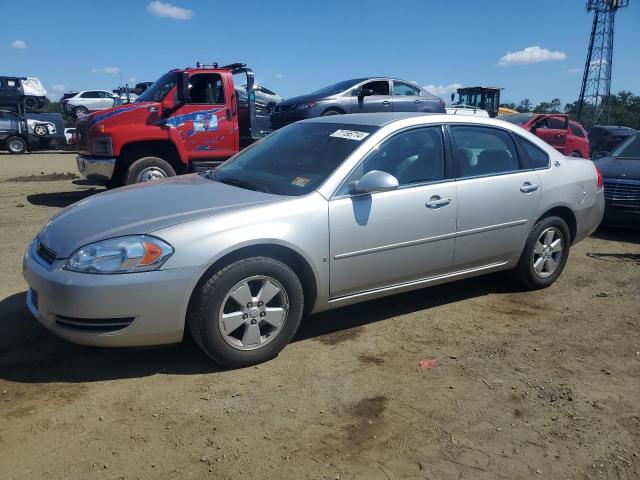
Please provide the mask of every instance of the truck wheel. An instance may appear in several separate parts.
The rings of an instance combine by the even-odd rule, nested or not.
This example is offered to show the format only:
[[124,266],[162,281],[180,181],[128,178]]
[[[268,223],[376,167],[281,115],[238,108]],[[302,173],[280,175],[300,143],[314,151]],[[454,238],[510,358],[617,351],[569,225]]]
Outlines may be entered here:
[[280,261],[267,257],[252,257],[239,260],[204,278],[194,292],[187,316],[187,322],[193,338],[209,357],[217,363],[232,368],[238,368],[266,361],[276,356],[289,342],[297,331],[303,313],[304,295],[300,280],[290,267]]
[[5,140],[6,147],[9,152],[13,154],[21,154],[26,152],[27,148],[27,143],[22,137],[12,136]]
[[23,99],[23,103],[26,109],[30,110],[34,110],[38,109],[40,103],[38,99],[32,96],[28,96]]
[[73,111],[73,117],[76,119],[78,119],[83,116],[88,114],[88,112],[87,108],[80,106],[81,107],[76,107]]
[[166,161],[158,157],[144,157],[134,161],[128,168],[125,177],[125,184],[127,185],[171,177],[176,175],[174,168]]
[[514,279],[527,288],[533,290],[545,288],[551,285],[560,275],[567,261],[570,248],[570,233],[566,222],[560,217],[553,216],[543,218],[536,223],[529,234],[518,264],[511,272]]

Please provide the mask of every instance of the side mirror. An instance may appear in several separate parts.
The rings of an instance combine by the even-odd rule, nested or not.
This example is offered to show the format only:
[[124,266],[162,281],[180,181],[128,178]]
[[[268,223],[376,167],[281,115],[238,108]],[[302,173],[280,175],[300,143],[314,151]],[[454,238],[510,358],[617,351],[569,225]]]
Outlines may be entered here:
[[176,86],[177,90],[176,95],[178,105],[186,103],[189,99],[189,77],[188,73],[184,72],[179,72]]
[[375,93],[373,90],[366,88],[361,88],[359,91],[359,97],[363,98],[363,97],[375,95]]
[[398,180],[392,175],[386,172],[376,170],[372,170],[364,175],[360,180],[353,182],[350,186],[352,193],[359,194],[364,194],[389,191],[397,189],[399,186]]

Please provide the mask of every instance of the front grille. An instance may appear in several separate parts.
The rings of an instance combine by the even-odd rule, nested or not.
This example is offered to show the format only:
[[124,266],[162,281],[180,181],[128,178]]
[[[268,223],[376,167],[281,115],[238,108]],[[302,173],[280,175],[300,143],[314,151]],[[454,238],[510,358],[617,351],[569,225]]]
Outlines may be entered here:
[[294,106],[292,105],[276,105],[273,109],[273,110],[275,113],[279,113],[284,112],[289,110]]
[[626,182],[623,181],[619,182],[605,182],[604,187],[604,195],[606,199],[623,202],[629,202],[633,204],[637,203],[640,204],[640,182]]
[[88,150],[88,127],[87,129],[88,124],[86,122],[82,122],[77,124],[76,129],[76,139],[78,148],[84,150]]
[[38,240],[36,247],[36,253],[46,264],[51,265],[56,259],[56,253],[44,245]]
[[71,317],[56,315],[55,318],[56,324],[70,330],[97,333],[107,333],[116,332],[125,328],[131,325],[135,318],[134,317],[112,318],[106,318],[96,319]]

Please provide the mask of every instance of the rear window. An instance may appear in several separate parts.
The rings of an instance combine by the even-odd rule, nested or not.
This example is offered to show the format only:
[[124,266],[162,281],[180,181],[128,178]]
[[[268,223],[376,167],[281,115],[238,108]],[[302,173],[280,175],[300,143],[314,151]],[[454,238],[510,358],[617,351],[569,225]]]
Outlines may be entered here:
[[520,125],[525,123],[529,121],[532,117],[534,115],[530,114],[520,114],[516,115],[499,115],[497,118],[501,120]]
[[63,94],[62,99],[65,99],[73,97],[77,95],[79,93],[77,92],[71,92]]
[[612,156],[620,158],[635,158],[640,159],[640,134],[637,134],[628,138],[621,144],[612,152]]

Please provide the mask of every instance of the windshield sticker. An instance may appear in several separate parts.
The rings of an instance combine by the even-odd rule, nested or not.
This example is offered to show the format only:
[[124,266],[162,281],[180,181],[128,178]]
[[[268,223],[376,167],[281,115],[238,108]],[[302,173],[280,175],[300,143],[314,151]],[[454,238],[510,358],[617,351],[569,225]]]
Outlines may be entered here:
[[334,132],[330,135],[331,137],[348,139],[358,141],[360,141],[367,137],[370,134],[368,132],[364,132],[349,130],[339,129]]
[[305,187],[310,181],[310,179],[309,178],[301,177],[295,177],[291,184],[295,186],[301,187]]

